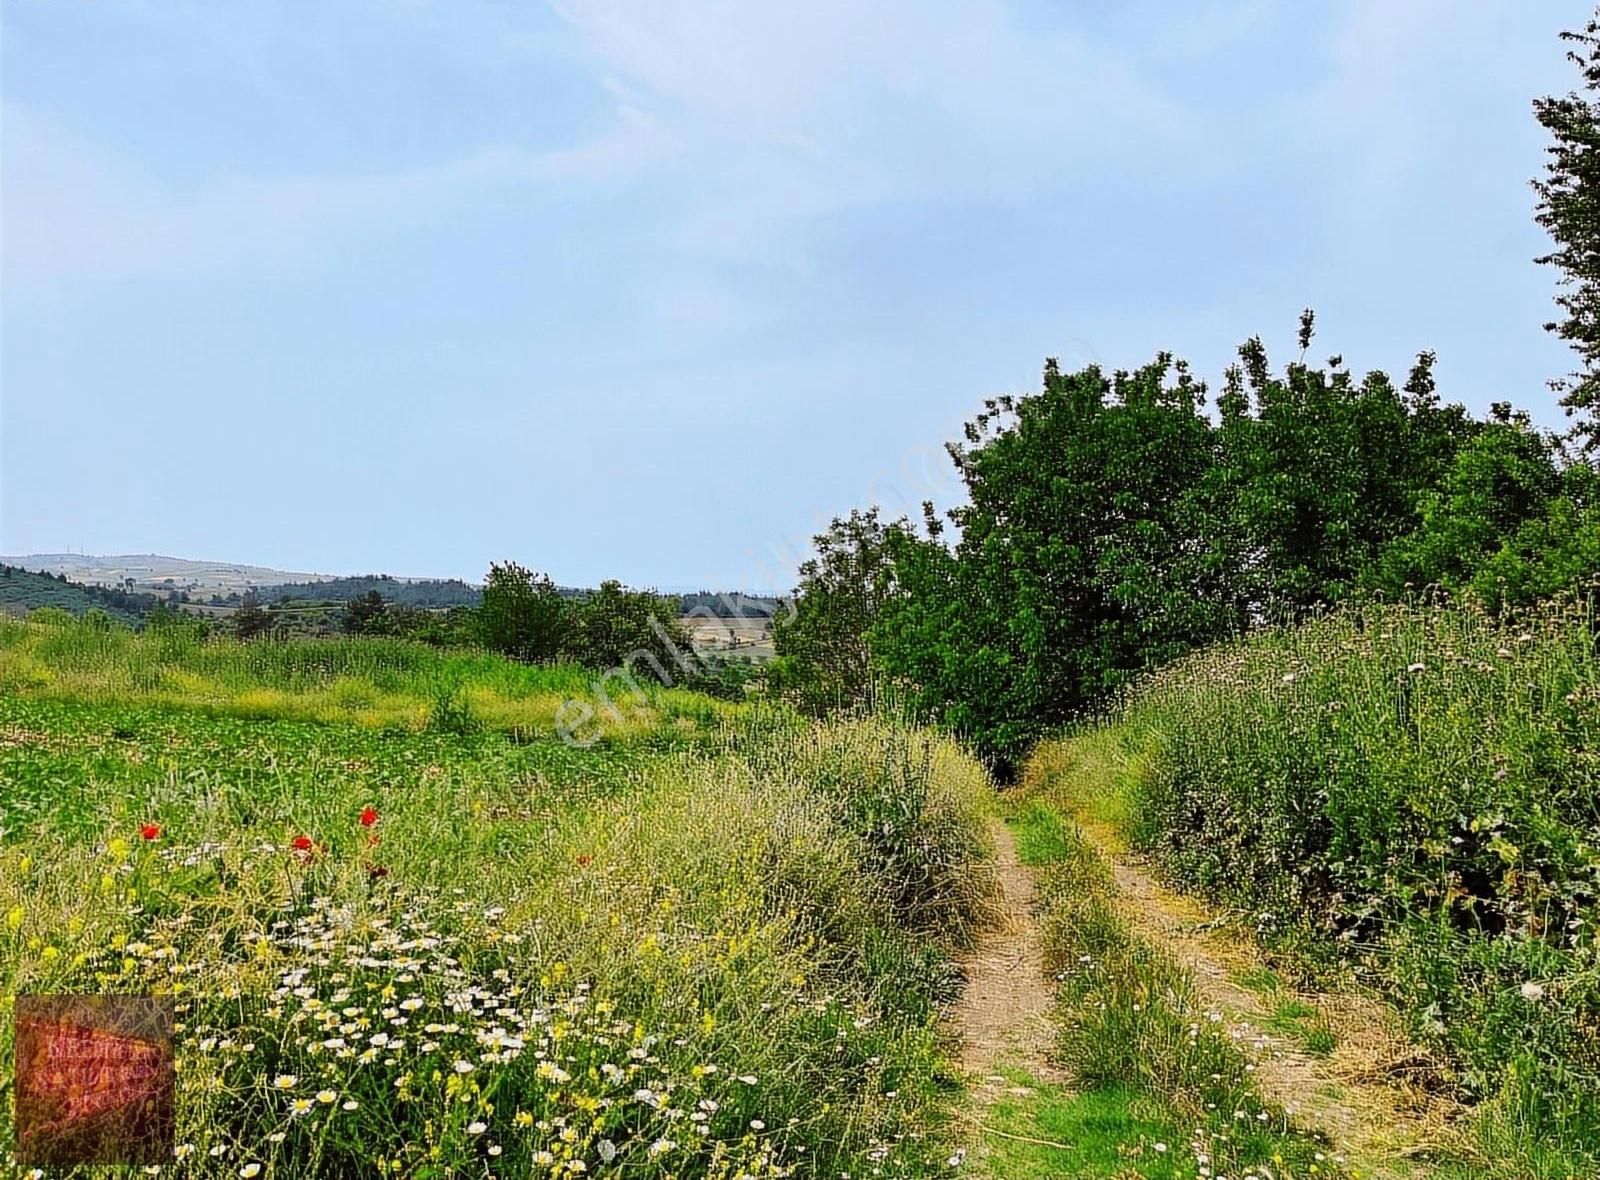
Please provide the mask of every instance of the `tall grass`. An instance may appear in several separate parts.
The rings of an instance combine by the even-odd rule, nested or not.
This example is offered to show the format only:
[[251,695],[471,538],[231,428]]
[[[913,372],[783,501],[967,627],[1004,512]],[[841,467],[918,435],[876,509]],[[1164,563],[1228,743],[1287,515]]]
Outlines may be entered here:
[[600,739],[629,740],[676,721],[715,723],[737,707],[693,693],[664,687],[644,674],[628,687],[613,682],[603,698],[597,691],[600,673],[574,665],[526,666],[485,651],[435,648],[410,640],[372,637],[339,637],[242,643],[226,637],[201,638],[192,628],[178,627],[138,633],[55,612],[39,612],[26,621],[0,618],[0,691],[61,698],[179,706],[247,717],[282,718],[415,729],[428,725],[443,701],[489,727],[552,737],[565,701],[587,701],[593,708]]
[[1484,1104],[1484,1133],[1527,1175],[1565,1176],[1600,1169],[1600,662],[1594,608],[1568,601],[1516,616],[1494,617],[1474,609],[1430,604],[1364,606],[1197,654],[1156,673],[1134,694],[1123,716],[1123,738],[1143,757],[1126,802],[1128,832],[1182,884],[1243,910],[1264,937],[1325,960],[1354,964],[1392,992],[1419,1037],[1445,1051],[1461,1088]]
[[[954,977],[947,959],[986,906],[983,824],[990,791],[981,769],[950,743],[873,719],[810,727],[781,716],[739,715],[738,732],[625,764],[622,789],[552,796],[543,775],[512,774],[525,747],[451,724],[381,733],[338,720],[241,722],[236,692],[396,694],[428,704],[427,691],[458,684],[503,696],[548,674],[363,640],[308,644],[299,652],[204,646],[163,655],[154,639],[33,625],[0,633],[0,652],[46,698],[82,690],[99,703],[0,702],[7,752],[0,783],[83,793],[72,807],[32,809],[33,820],[0,833],[0,993],[67,991],[172,993],[179,1007],[180,1170],[202,1176],[426,1175],[574,1176],[578,1168],[638,1176],[926,1176],[943,1170],[955,1138],[934,1013]],[[153,669],[223,687],[221,710],[174,709],[167,687],[145,690],[121,680]],[[11,1067],[10,1005],[0,1015],[0,1070]],[[240,765],[263,768],[254,786],[230,779]],[[160,820],[157,837],[141,840],[138,819]]]

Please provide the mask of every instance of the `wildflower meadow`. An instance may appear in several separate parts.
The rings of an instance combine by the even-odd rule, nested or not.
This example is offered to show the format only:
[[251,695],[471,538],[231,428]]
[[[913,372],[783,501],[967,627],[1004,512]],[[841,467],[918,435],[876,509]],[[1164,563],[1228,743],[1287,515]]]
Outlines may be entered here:
[[[783,712],[655,691],[589,750],[536,736],[526,718],[561,690],[560,673],[391,641],[309,641],[273,646],[140,635],[50,615],[0,625],[5,687],[0,707],[0,1058],[11,1068],[11,996],[32,992],[155,993],[175,1000],[179,1125],[169,1173],[213,1177],[394,1176],[922,1176],[945,1172],[962,1132],[949,1123],[954,1084],[937,1032],[937,1009],[959,984],[952,959],[986,915],[988,776],[951,741],[875,719],[804,723]],[[442,683],[472,724],[434,725],[430,711]]]

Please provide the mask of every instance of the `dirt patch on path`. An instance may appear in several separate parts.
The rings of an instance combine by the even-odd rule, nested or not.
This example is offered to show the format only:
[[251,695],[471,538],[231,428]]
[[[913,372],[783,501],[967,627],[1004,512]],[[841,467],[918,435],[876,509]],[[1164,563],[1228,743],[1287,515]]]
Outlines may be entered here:
[[1048,1061],[1054,1034],[1050,1016],[1054,995],[1046,973],[1039,927],[1034,911],[1034,875],[1020,862],[1012,832],[998,820],[991,825],[1001,894],[998,916],[963,965],[968,981],[950,1016],[961,1039],[960,1064],[976,1076],[980,1092],[1007,1084],[997,1071],[1001,1065],[1020,1067],[1042,1080],[1059,1081],[1062,1075]]
[[[1203,1003],[1220,1017],[1252,1061],[1263,1094],[1283,1105],[1302,1126],[1322,1131],[1368,1175],[1386,1180],[1405,1180],[1432,1174],[1424,1158],[1457,1145],[1452,1127],[1459,1112],[1453,1105],[1407,1080],[1407,1067],[1419,1057],[1398,1029],[1392,1013],[1376,1002],[1345,994],[1288,995],[1254,990],[1240,982],[1265,968],[1251,946],[1218,930],[1217,922],[1197,902],[1165,887],[1092,830],[1089,834],[1112,865],[1126,919],[1147,940],[1174,955],[1191,972]],[[1316,1009],[1338,1040],[1327,1056],[1311,1055],[1296,1039],[1269,1029],[1273,1003],[1289,997]]]

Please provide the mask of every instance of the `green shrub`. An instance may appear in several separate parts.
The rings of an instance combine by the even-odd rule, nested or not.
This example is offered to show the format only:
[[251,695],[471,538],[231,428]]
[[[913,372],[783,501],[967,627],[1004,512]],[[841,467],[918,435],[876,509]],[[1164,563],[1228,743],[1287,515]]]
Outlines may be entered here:
[[427,718],[427,728],[439,732],[460,735],[476,732],[482,728],[482,723],[474,714],[458,685],[448,684],[437,687]]

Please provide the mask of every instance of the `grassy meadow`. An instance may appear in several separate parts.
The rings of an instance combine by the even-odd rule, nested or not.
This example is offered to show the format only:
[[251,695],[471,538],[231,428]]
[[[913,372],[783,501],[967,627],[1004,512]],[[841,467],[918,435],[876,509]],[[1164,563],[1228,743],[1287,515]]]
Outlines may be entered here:
[[[958,742],[884,717],[805,718],[761,698],[735,704],[680,690],[615,686],[580,743],[557,735],[563,701],[595,698],[595,672],[373,637],[243,643],[174,627],[135,632],[50,611],[0,629],[0,1068],[11,1068],[11,996],[39,992],[169,993],[177,1003],[180,1128],[173,1172],[199,1176],[932,1176],[1299,1179],[1318,1177],[1574,1180],[1600,1170],[1600,979],[1594,899],[1600,887],[1600,666],[1589,608],[1567,601],[1508,616],[1427,604],[1359,606],[1199,652],[1148,675],[1105,722],[1039,744],[1007,796]],[[977,936],[1001,928],[990,826],[1002,815],[1036,884],[1033,916],[1054,1005],[1052,1046],[1041,1060],[1003,1065],[995,1103],[976,1108],[945,1019]],[[1350,1108],[1341,1087],[1288,1102],[1256,1069],[1276,1055],[1240,1036],[1248,1021],[1307,1061],[1311,1081],[1371,1066],[1316,999],[1321,989],[1380,1001],[1398,1015],[1423,1085],[1452,1113],[1418,1151],[1330,1135],[1327,1111]],[[1206,900],[1265,960],[1228,973],[1246,1008],[1219,1012],[1216,971],[1140,908],[1112,867],[1142,853],[1172,886]]]
[[959,985],[952,959],[987,913],[987,775],[951,741],[877,719],[803,723],[785,712],[652,689],[583,750],[554,739],[547,720],[589,674],[373,639],[251,644],[115,630],[50,615],[0,627],[0,1069],[11,1069],[11,997],[22,992],[152,992],[176,998],[180,1128],[172,1171],[195,1176],[925,1176],[943,1173],[966,1132],[950,1118],[961,1089],[938,1039],[937,1006]]
[[701,694],[663,687],[644,669],[627,681],[572,664],[528,665],[476,649],[437,649],[409,640],[362,636],[273,643],[237,643],[203,638],[195,628],[180,625],[140,633],[48,611],[34,613],[28,621],[0,619],[0,692],[58,699],[186,708],[245,718],[290,719],[407,730],[477,725],[535,738],[556,733],[564,701],[580,701],[592,711],[592,719],[571,727],[582,743],[651,738],[663,727],[714,729],[726,706]]
[[[1197,653],[1148,676],[1109,722],[1040,746],[1028,768],[1029,789],[1050,793],[1106,846],[1146,851],[1170,882],[1222,906],[1294,978],[1368,989],[1392,1002],[1428,1059],[1429,1083],[1460,1097],[1469,1107],[1471,1173],[1510,1179],[1600,1175],[1600,748],[1600,664],[1593,607],[1568,601],[1501,616],[1459,606],[1369,604]],[[1330,1039],[1303,1010],[1285,1001],[1278,1016],[1326,1052]]]

